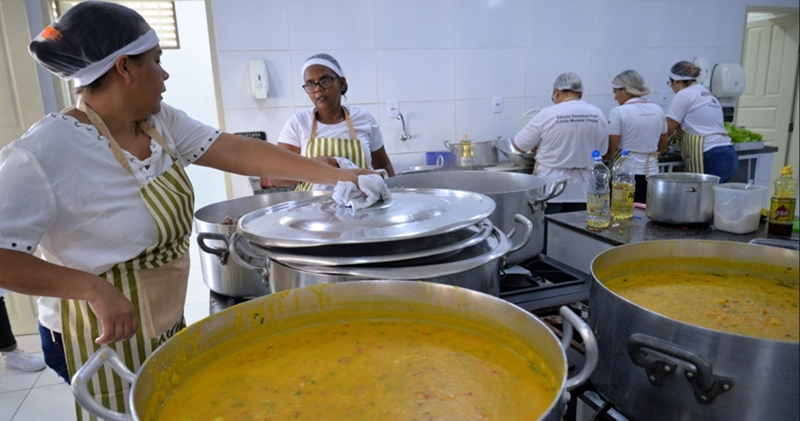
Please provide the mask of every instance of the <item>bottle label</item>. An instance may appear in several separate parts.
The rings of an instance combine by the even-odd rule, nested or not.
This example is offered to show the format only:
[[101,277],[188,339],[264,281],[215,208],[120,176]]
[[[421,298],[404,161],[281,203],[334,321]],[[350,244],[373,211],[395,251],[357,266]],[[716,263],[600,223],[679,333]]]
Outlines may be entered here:
[[790,225],[793,223],[793,219],[796,202],[795,198],[782,198],[772,197],[769,217],[769,224],[781,224]]

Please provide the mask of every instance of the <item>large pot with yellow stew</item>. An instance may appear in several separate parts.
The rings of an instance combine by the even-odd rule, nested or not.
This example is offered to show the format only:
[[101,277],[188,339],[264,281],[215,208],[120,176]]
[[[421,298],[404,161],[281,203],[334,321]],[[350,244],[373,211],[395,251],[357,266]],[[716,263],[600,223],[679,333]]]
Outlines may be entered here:
[[800,376],[800,356],[798,316],[798,252],[779,248],[738,243],[686,240],[682,241],[650,241],[617,247],[599,254],[592,263],[593,282],[590,294],[590,324],[598,342],[600,360],[591,380],[601,394],[622,412],[634,419],[654,421],[681,420],[717,421],[798,419],[798,399]]
[[[571,389],[587,379],[597,362],[597,349],[590,329],[570,309],[562,308],[565,335],[562,343],[539,319],[514,305],[483,293],[442,284],[404,281],[355,281],[294,289],[251,300],[193,324],[165,343],[136,372],[122,375],[132,383],[129,399],[131,414],[109,413],[90,397],[85,385],[93,370],[106,361],[116,368],[125,366],[108,348],[101,348],[76,375],[73,389],[80,404],[105,419],[152,421],[198,419],[222,421],[275,419],[312,420],[396,420],[429,419],[561,420]],[[569,380],[564,345],[568,346],[574,328],[580,333],[587,350],[587,361],[581,372]]]

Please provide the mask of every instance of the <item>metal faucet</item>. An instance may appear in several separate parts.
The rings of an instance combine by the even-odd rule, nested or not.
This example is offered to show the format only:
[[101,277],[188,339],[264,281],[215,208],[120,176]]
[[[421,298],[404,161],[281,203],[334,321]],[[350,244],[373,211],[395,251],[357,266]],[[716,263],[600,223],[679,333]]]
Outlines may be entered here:
[[412,137],[411,135],[407,134],[407,132],[404,118],[402,114],[403,113],[398,113],[398,115],[397,119],[401,120],[402,124],[403,132],[401,136],[400,137],[401,141],[405,141],[411,139]]

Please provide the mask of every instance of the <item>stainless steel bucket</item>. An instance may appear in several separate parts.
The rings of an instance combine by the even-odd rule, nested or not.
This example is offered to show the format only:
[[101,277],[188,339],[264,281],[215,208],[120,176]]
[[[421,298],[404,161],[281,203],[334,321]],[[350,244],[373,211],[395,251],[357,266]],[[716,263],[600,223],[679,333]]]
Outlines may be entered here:
[[[222,224],[225,217],[237,219],[243,215],[256,210],[280,203],[331,194],[329,192],[315,191],[317,192],[284,192],[263,194],[234,199],[216,203],[204,207],[195,212],[195,226],[198,244],[201,249],[200,256],[204,283],[213,291],[231,297],[256,297],[270,293],[267,280],[261,272],[246,268],[229,259],[229,237],[236,232],[236,224]],[[239,256],[255,266],[263,266],[263,262],[252,261],[251,256]]]
[[647,207],[646,212],[648,217],[654,221],[672,224],[709,223],[713,219],[714,203],[714,192],[713,187],[719,183],[719,177],[712,175],[693,173],[662,173],[648,176],[646,203]]
[[[385,181],[388,187],[423,188],[435,188],[463,190],[484,194],[494,200],[496,205],[495,210],[489,217],[493,224],[504,232],[509,232],[515,224],[514,216],[520,213],[534,224],[533,234],[526,246],[506,258],[507,264],[516,264],[535,257],[544,248],[544,210],[547,201],[561,194],[566,186],[566,181],[554,183],[549,193],[545,193],[546,181],[539,177],[527,174],[483,171],[450,171],[422,174],[399,175]],[[515,233],[511,238],[512,242],[518,243],[523,233]]]

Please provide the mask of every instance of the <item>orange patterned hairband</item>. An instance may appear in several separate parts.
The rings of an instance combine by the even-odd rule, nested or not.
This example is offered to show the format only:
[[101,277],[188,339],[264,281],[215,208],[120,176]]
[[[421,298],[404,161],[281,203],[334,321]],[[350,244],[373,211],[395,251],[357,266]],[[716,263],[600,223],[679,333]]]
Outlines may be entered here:
[[58,40],[62,37],[61,32],[51,26],[46,26],[40,35],[44,40]]

